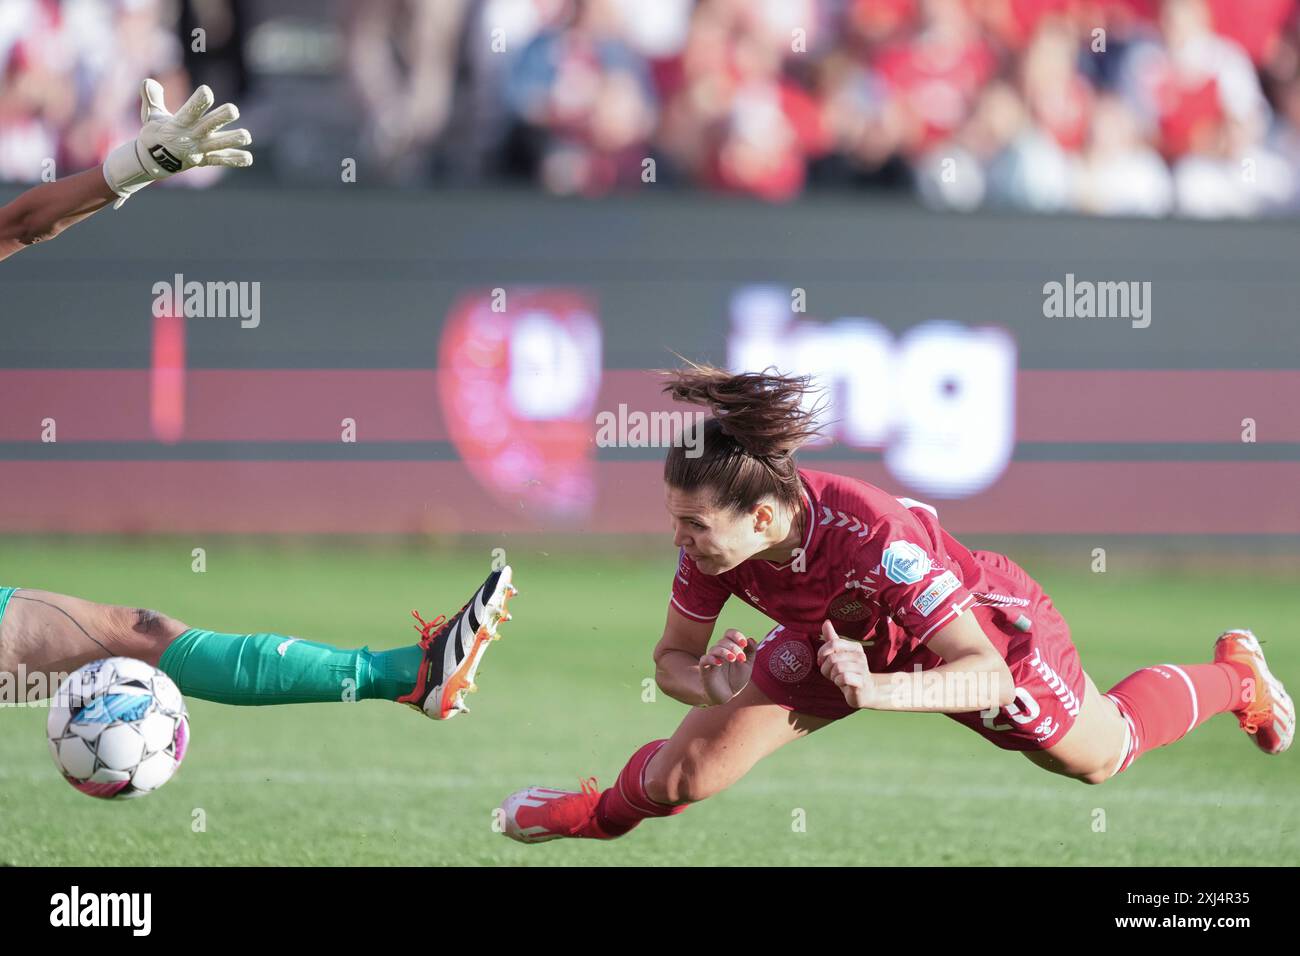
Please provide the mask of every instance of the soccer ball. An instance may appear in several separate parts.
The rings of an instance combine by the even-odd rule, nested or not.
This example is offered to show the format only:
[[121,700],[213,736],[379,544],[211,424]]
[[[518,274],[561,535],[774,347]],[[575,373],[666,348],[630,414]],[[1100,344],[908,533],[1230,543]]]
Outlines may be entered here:
[[83,793],[104,799],[140,797],[158,789],[174,775],[187,749],[189,734],[187,714],[180,691],[166,674],[137,659],[118,657],[91,662],[69,675],[53,699],[47,723],[48,742],[55,764],[71,785]]

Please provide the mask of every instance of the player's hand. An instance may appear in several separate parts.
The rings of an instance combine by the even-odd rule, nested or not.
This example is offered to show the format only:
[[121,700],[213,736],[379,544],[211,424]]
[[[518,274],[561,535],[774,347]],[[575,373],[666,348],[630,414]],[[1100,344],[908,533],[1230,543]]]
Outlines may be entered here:
[[710,705],[725,703],[734,697],[748,684],[753,667],[755,642],[733,628],[727,630],[722,639],[706,652],[699,660],[704,689]]
[[252,154],[240,148],[251,144],[251,135],[246,129],[224,130],[227,125],[240,117],[237,107],[229,103],[212,110],[213,92],[205,85],[200,85],[175,114],[169,112],[164,102],[162,86],[155,80],[146,78],[141,87],[141,131],[135,140],[121,145],[110,153],[103,166],[105,181],[119,198],[114,207],[120,207],[128,196],[155,181],[196,166],[246,167],[252,164]]
[[849,705],[859,709],[872,707],[875,702],[875,687],[868,665],[865,650],[862,645],[839,637],[830,621],[826,620],[823,624],[821,634],[823,643],[818,652],[817,662],[821,673],[840,689]]

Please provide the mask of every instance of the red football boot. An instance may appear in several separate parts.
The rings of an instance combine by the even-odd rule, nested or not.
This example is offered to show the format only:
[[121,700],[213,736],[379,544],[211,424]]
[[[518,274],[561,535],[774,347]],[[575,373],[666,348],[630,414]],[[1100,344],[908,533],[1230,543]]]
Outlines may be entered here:
[[504,815],[505,835],[521,843],[538,843],[560,838],[580,838],[613,839],[601,830],[594,816],[601,793],[594,777],[581,781],[581,788],[579,792],[566,791],[534,786],[516,792],[507,797],[500,808]]

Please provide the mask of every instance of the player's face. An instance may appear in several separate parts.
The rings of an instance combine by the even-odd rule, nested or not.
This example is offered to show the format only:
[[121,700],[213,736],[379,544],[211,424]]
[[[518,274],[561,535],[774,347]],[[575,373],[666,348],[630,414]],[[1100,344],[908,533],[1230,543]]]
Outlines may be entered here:
[[732,569],[771,545],[763,533],[763,522],[753,514],[738,513],[728,508],[719,509],[713,505],[707,492],[686,492],[665,484],[665,498],[674,533],[674,545],[683,549],[704,574],[715,575]]

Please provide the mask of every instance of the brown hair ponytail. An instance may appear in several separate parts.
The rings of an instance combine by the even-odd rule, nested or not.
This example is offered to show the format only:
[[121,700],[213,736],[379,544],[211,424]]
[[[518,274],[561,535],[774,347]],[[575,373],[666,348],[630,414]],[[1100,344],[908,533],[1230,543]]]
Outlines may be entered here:
[[820,433],[815,421],[823,406],[820,401],[811,408],[804,408],[804,397],[817,391],[808,376],[784,376],[772,369],[762,372],[733,373],[712,366],[691,364],[689,368],[664,372],[667,383],[662,390],[678,401],[707,407],[712,415],[703,422],[703,435],[694,437],[701,445],[699,456],[690,458],[683,443],[671,447],[665,460],[664,480],[673,487],[689,492],[707,488],[713,495],[714,504],[746,512],[768,494],[789,506],[798,504],[802,493],[793,454],[799,447]]

